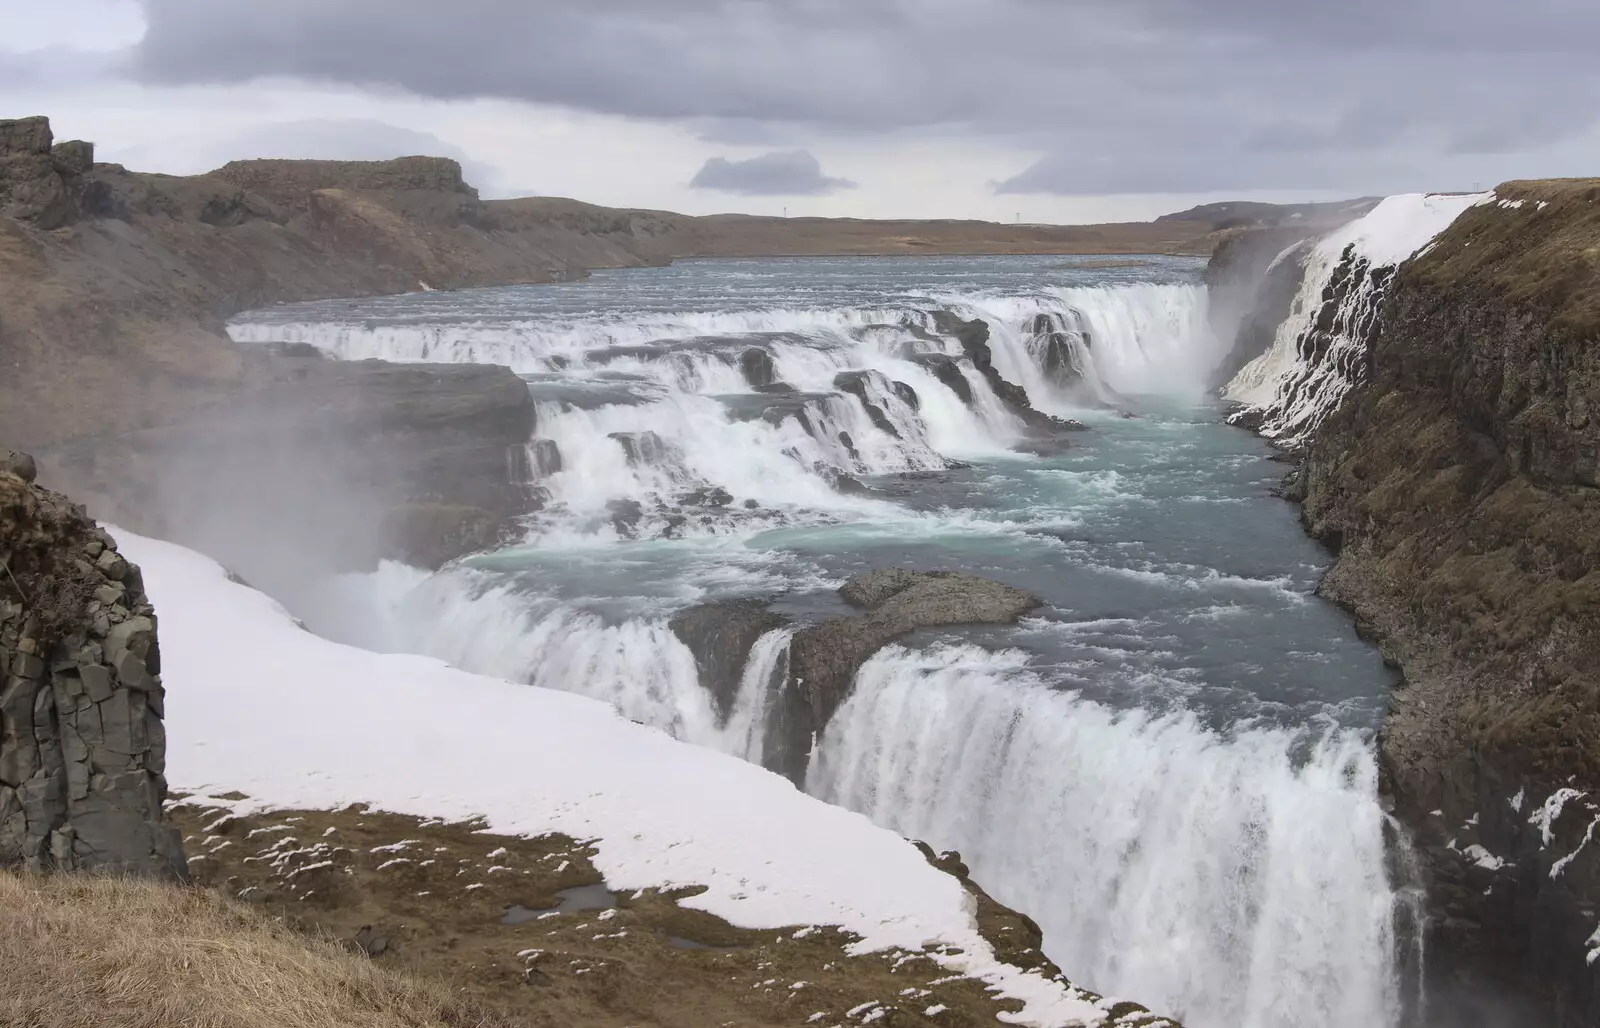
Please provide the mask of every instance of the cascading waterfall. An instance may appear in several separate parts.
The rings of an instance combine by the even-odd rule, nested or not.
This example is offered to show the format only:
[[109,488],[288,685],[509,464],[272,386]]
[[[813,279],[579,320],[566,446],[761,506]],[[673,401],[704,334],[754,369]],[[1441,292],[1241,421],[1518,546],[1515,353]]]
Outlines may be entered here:
[[[586,694],[682,739],[760,762],[771,704],[786,680],[790,628],[767,631],[750,650],[732,707],[720,719],[689,649],[667,626],[673,612],[710,597],[829,596],[848,573],[943,545],[942,564],[1010,578],[1078,558],[1099,534],[1125,533],[1093,580],[1111,603],[1176,602],[1175,614],[1152,632],[1174,637],[1195,619],[1268,612],[1284,598],[1286,574],[1204,566],[1185,546],[1212,537],[1209,522],[1168,557],[1139,550],[1167,519],[1143,520],[1137,476],[1152,468],[1228,469],[1238,450],[1209,459],[1182,450],[1201,422],[1147,418],[1114,424],[1144,433],[1124,451],[1111,431],[1055,460],[1016,453],[1027,429],[934,311],[987,322],[992,366],[1040,411],[1073,416],[1149,394],[1197,398],[1222,348],[1208,333],[1205,289],[1187,279],[982,288],[957,294],[924,285],[818,307],[810,285],[765,310],[731,309],[720,292],[691,310],[668,288],[643,310],[589,303],[530,317],[524,307],[554,293],[439,294],[378,303],[372,312],[262,312],[231,327],[239,342],[310,344],[339,359],[506,363],[527,380],[538,418],[528,454],[543,508],[529,517],[527,545],[431,574],[393,565],[330,582],[298,612],[318,631],[373,650],[423,652],[476,672]],[[962,852],[988,890],[1042,923],[1048,952],[1076,982],[1181,1015],[1192,1028],[1386,1028],[1394,1024],[1393,940],[1372,754],[1357,731],[1207,728],[1179,702],[1167,716],[1107,708],[1062,690],[1131,646],[1108,635],[1070,654],[1052,674],[1018,650],[945,645],[884,650],[859,672],[855,692],[820,740],[806,788],[911,837]],[[1077,604],[1043,577],[1028,585],[1060,608]],[[1199,672],[1182,667],[1152,687],[1189,689]],[[856,478],[902,476],[902,488],[868,492]],[[1296,594],[1287,631],[1315,633]],[[682,266],[652,273],[697,281],[716,272]],[[1148,567],[1193,568],[1192,578],[1176,583]],[[1223,589],[1237,582],[1279,582],[1274,589]],[[1122,482],[1088,497],[1083,482]],[[1116,608],[1099,615],[1134,625]]]
[[808,776],[808,791],[936,847],[957,850],[1000,900],[1032,915],[1045,931],[1047,953],[1076,978],[1110,994],[1133,997],[1194,1024],[1253,1028],[1368,1028],[1394,1023],[1391,915],[1373,756],[1362,740],[1343,733],[1316,740],[1298,765],[1290,756],[1304,741],[1273,731],[1243,731],[1227,738],[1203,730],[1186,714],[1154,719],[1138,712],[1118,713],[1042,685],[1022,654],[953,646],[921,653],[891,646],[861,668],[853,696],[833,719]]

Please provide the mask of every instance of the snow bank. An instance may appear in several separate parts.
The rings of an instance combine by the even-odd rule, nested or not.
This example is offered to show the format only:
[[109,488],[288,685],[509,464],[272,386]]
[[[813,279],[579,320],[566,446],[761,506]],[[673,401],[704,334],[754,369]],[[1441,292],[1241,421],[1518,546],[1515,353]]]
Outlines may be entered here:
[[835,924],[863,937],[857,951],[947,943],[965,952],[939,961],[1028,1004],[1012,1023],[1043,1026],[1101,1022],[1105,1012],[1079,991],[998,962],[975,928],[970,897],[957,880],[931,867],[910,843],[855,814],[807,797],[784,779],[730,756],[677,742],[661,732],[621,719],[610,707],[582,697],[468,674],[428,658],[378,654],[334,643],[305,631],[273,599],[229,580],[220,565],[184,548],[118,531],[124,555],[140,564],[159,618],[163,681],[167,689],[168,779],[173,788],[210,796],[236,790],[251,798],[234,806],[332,808],[355,802],[414,816],[461,818],[482,814],[496,833],[528,835],[556,832],[598,841],[596,865],[614,890],[701,884],[710,890],[686,903],[747,928]]
[[[1224,395],[1262,414],[1262,434],[1288,442],[1304,437],[1329,414],[1357,380],[1361,366],[1360,351],[1367,343],[1360,334],[1371,326],[1382,290],[1373,284],[1370,270],[1398,266],[1426,247],[1467,209],[1495,198],[1490,194],[1406,194],[1386,198],[1365,216],[1335,230],[1321,240],[1307,258],[1305,276],[1290,313],[1278,329],[1271,348],[1243,368],[1224,390]],[[1358,283],[1336,293],[1337,315],[1318,346],[1303,345],[1311,341],[1329,289],[1348,249],[1369,267]],[[1307,351],[1320,355],[1311,360]]]

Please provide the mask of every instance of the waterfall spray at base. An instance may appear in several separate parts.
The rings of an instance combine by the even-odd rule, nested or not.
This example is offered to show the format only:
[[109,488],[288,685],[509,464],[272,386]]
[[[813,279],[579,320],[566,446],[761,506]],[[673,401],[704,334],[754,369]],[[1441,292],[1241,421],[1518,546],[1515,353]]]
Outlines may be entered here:
[[1373,756],[1361,739],[1343,733],[1313,740],[1270,731],[1241,731],[1226,738],[1203,730],[1185,715],[1152,720],[1137,712],[1118,713],[1044,686],[1027,671],[1025,655],[953,646],[920,653],[893,646],[862,667],[854,693],[825,733],[808,777],[808,791],[938,848],[958,850],[996,898],[1033,916],[1045,930],[1046,953],[1080,981],[1110,995],[1131,996],[1196,1025],[1238,1028],[1373,1028],[1395,1022],[1392,914]]

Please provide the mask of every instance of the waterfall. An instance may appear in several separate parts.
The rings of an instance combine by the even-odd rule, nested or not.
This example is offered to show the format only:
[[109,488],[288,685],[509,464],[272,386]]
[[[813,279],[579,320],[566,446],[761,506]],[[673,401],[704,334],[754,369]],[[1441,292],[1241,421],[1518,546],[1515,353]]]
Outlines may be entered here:
[[[1136,563],[1165,523],[1167,492],[1152,490],[1148,508],[1091,524],[1104,510],[1048,493],[1035,473],[1123,481],[1148,467],[1211,468],[1260,458],[1231,451],[1192,461],[1195,422],[1150,415],[1094,442],[1047,459],[1022,452],[1029,430],[1004,382],[1022,386],[1035,409],[1066,416],[1150,393],[1200,398],[1223,349],[1209,331],[1205,288],[1188,282],[1138,282],[941,295],[930,291],[818,310],[796,305],[758,310],[559,311],[536,319],[509,299],[480,318],[469,296],[453,319],[332,317],[265,311],[230,326],[237,341],[307,343],[338,359],[506,363],[526,380],[537,414],[526,462],[540,509],[529,513],[524,544],[430,574],[392,565],[332,582],[299,612],[314,630],[373,650],[426,653],[475,672],[591,696],[683,740],[760,762],[774,697],[787,679],[791,627],[766,632],[751,647],[730,710],[719,711],[701,681],[693,652],[668,627],[674,613],[708,599],[770,597],[793,625],[825,615],[840,578],[890,552],[940,553],[978,573],[1028,574],[1083,534],[1127,532],[1128,557],[1106,557],[1104,581],[1160,575]],[[1356,732],[1216,728],[1185,707],[1189,694],[1160,695],[1166,715],[1114,710],[1049,684],[1106,671],[1093,657],[1042,672],[1021,651],[942,644],[884,649],[857,673],[855,690],[816,745],[806,789],[903,834],[963,854],[986,889],[1043,925],[1047,953],[1081,985],[1158,1007],[1196,1028],[1390,1028],[1395,1022],[1394,939],[1373,753]],[[986,322],[998,386],[985,374],[936,310]],[[1281,577],[1238,579],[1212,567],[1211,576],[1295,593]],[[1208,543],[1200,531],[1180,542],[1186,567]],[[1240,616],[1262,611],[1243,593],[1221,609]],[[1208,669],[1180,668],[1197,690]],[[1318,631],[1309,615],[1293,631]]]
[[1226,387],[1223,395],[1246,406],[1259,420],[1261,433],[1287,445],[1302,442],[1364,377],[1366,356],[1376,330],[1385,289],[1398,266],[1426,247],[1466,209],[1492,198],[1493,194],[1424,195],[1412,194],[1386,198],[1368,214],[1328,234],[1309,253],[1302,282],[1287,318],[1279,327],[1269,349],[1244,367]]
[[1393,972],[1392,894],[1386,880],[1382,814],[1376,798],[1376,765],[1369,747],[1351,733],[1310,737],[1280,731],[1240,730],[1226,737],[1203,729],[1187,714],[1153,718],[1138,711],[1118,712],[1045,686],[1029,671],[1024,654],[948,646],[921,653],[891,646],[861,668],[854,692],[825,733],[807,780],[808,791],[941,849],[957,849],[999,901],[1028,912],[1044,928],[1046,953],[1082,984],[1110,995],[1133,997],[1200,1028],[1377,1028],[1395,1023],[1397,996]]

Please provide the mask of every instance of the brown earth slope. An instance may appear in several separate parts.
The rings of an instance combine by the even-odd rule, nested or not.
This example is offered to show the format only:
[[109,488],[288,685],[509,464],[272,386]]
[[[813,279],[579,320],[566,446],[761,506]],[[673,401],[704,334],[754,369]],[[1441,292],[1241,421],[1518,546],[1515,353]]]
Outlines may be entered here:
[[[1355,610],[1359,623],[1407,673],[1384,729],[1382,753],[1389,792],[1421,847],[1434,915],[1428,953],[1439,1003],[1455,1002],[1456,1025],[1542,1023],[1575,1027],[1600,1022],[1600,911],[1600,662],[1600,179],[1508,183],[1496,195],[1521,206],[1481,205],[1466,212],[1427,252],[1400,268],[1367,361],[1366,379],[1316,433],[1297,486],[1309,530],[1341,549],[1322,592]],[[1539,1013],[1494,1013],[1500,990],[1534,999]]]

